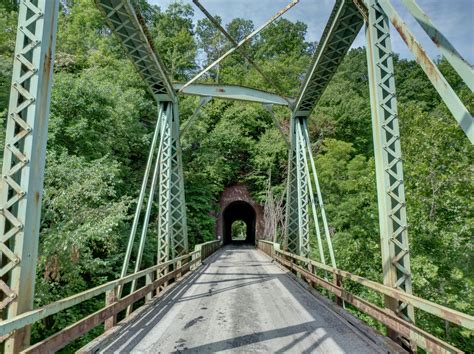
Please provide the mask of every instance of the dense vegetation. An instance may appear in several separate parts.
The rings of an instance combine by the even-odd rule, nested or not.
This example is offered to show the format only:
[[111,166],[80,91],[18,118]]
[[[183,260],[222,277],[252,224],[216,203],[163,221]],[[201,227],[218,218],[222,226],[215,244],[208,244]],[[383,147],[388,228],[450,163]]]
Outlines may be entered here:
[[[61,5],[50,122],[35,305],[40,306],[115,278],[119,271],[128,234],[156,114],[154,101],[116,39],[104,30],[104,22],[91,0],[63,0]],[[419,296],[467,313],[474,314],[473,167],[474,150],[414,60],[396,59],[396,72],[409,223],[414,291]],[[350,50],[310,120],[310,131],[339,267],[381,282],[381,270],[371,125],[365,49]],[[273,193],[278,199],[285,188],[287,149],[267,111],[259,105],[215,100],[209,103],[182,142],[190,239],[191,245],[214,238],[214,213],[219,194],[227,184],[247,183],[256,199],[263,203],[270,181]],[[193,21],[193,8],[177,3],[164,10],[143,1],[141,5],[152,35],[174,81],[184,81],[228,49],[229,45],[207,20]],[[315,45],[305,41],[306,24],[280,19],[247,46],[252,56],[289,96],[295,96]],[[8,99],[17,17],[15,1],[1,0],[0,7],[0,114],[5,120]],[[234,54],[204,77],[207,82],[230,83],[272,90],[247,62]],[[474,351],[473,334],[421,313],[417,318],[419,326],[467,351]],[[100,303],[93,301],[34,325],[33,339],[37,341],[96,308]],[[474,96],[447,64],[441,60],[439,66],[470,110],[474,110]],[[237,17],[225,26],[234,38],[240,39],[254,29],[254,23]],[[196,98],[181,98],[181,120],[186,121],[198,104]],[[288,129],[288,110],[275,108],[275,113],[284,128]],[[149,247],[145,267],[153,262],[153,247]],[[366,293],[373,301],[381,301],[372,294]],[[156,225],[151,224],[150,233],[156,232]]]

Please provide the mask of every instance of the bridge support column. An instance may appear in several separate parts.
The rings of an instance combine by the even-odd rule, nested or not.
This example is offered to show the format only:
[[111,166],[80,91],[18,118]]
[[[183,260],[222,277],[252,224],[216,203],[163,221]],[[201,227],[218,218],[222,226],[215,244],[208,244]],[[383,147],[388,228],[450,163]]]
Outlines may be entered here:
[[[12,318],[33,308],[41,206],[43,185],[49,109],[59,0],[39,0],[35,1],[23,0],[19,4],[19,15],[8,116],[7,120],[0,200],[0,283],[0,310],[8,318]],[[28,326],[14,332],[5,342],[2,352],[8,353],[17,352],[29,345],[30,331]]]
[[[187,225],[183,174],[180,143],[179,120],[179,112],[177,104],[171,102],[159,103],[163,105],[162,126],[162,149],[159,157],[161,165],[159,180],[159,187],[158,204],[159,208],[158,221],[158,237],[157,264],[162,263],[167,261],[170,256],[173,258],[186,254],[188,250]],[[163,276],[167,270],[163,269],[158,276]]]
[[[170,101],[158,102],[158,117],[140,194],[123,266],[121,276],[126,276],[133,247],[134,240],[138,225],[141,218],[141,213],[148,185],[149,186],[146,210],[142,223],[142,229],[134,272],[138,272],[141,268],[142,257],[144,252],[153,203],[157,192],[158,215],[157,246],[157,264],[166,262],[171,258],[187,254],[188,250],[187,225],[181,152],[179,141],[179,117],[177,104]],[[157,271],[156,279],[165,275],[169,269],[164,268]],[[135,290],[137,281],[133,280],[131,287],[131,293]],[[119,298],[121,297],[122,287],[120,287],[118,293]],[[153,165],[153,171],[151,183],[149,179]],[[127,313],[131,312],[132,308],[130,306]]]
[[[331,265],[336,269],[336,263],[322,196],[312,152],[306,119],[306,117],[292,117],[291,122],[289,159],[286,213],[286,220],[285,247],[291,252],[306,257],[310,257],[310,223],[309,221],[310,207],[319,251],[320,261],[324,264],[326,264],[323,245],[317,213],[317,206],[319,207],[326,241],[330,257]],[[315,193],[317,197],[316,201]]]
[[[368,0],[368,21],[366,25],[367,54],[372,121],[377,187],[383,275],[384,284],[410,293],[412,289],[405,197],[398,116],[393,63],[389,24],[388,18],[376,0]],[[386,307],[405,319],[414,322],[414,311],[412,306],[402,302],[395,301],[387,297],[385,301]],[[402,339],[395,333],[389,330],[389,335],[395,339]]]
[[300,137],[299,131],[301,127],[303,118],[299,117],[291,117],[290,142],[288,169],[288,181],[286,211],[286,229],[284,246],[288,251],[305,257],[309,255],[309,222],[308,207],[309,203],[308,192],[308,180],[305,171],[305,149],[304,144]]

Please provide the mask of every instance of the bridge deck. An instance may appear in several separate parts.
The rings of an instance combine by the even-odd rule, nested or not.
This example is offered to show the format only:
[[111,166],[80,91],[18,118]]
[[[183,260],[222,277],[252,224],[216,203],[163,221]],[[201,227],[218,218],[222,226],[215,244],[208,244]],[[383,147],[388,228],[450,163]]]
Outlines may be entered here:
[[386,351],[374,344],[356,328],[352,326],[310,293],[265,255],[252,247],[225,247],[207,260],[205,264],[141,313],[133,320],[119,326],[115,333],[99,346],[103,352],[209,352],[226,351],[249,352],[315,352],[336,353],[340,352],[361,353],[381,352]]

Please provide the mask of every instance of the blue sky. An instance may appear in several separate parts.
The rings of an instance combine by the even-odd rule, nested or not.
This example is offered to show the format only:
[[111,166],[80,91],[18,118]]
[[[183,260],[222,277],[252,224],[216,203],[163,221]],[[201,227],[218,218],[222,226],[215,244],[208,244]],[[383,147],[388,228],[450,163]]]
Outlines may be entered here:
[[[421,8],[429,15],[436,26],[470,64],[474,64],[474,0],[416,0]],[[214,15],[219,15],[225,23],[237,17],[251,19],[257,27],[290,2],[290,0],[199,0]],[[318,41],[321,35],[335,1],[331,0],[302,0],[283,17],[293,21],[300,20],[308,25],[307,40]],[[417,23],[405,9],[400,0],[391,0],[395,7],[431,57],[439,56],[439,52]],[[405,58],[413,58],[406,46],[396,31],[394,31],[392,37],[393,50]],[[147,0],[164,8],[177,0]],[[362,31],[352,46],[357,47],[364,46],[365,40]],[[195,11],[195,19],[204,17],[193,4]],[[192,4],[192,0],[179,0],[179,1]]]

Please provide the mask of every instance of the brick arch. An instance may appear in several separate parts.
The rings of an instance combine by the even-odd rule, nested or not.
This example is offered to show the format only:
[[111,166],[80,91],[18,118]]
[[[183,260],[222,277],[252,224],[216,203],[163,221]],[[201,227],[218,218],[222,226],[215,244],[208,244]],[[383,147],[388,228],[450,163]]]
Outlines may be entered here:
[[[224,215],[226,210],[234,212],[239,209],[239,203],[235,202],[241,202],[240,207],[245,210],[245,205],[249,205],[255,213],[255,218],[254,229],[255,239],[263,239],[264,231],[263,207],[255,202],[252,198],[246,185],[242,184],[234,184],[226,187],[222,193],[219,203],[219,209],[217,217],[216,230],[216,238],[219,238],[224,241],[226,222],[225,224]],[[253,222],[248,220],[244,220],[248,214],[244,212],[243,216],[238,217],[234,220],[243,220],[247,225],[249,231],[249,224],[251,233],[252,231],[252,226]],[[227,220],[232,222],[233,217]],[[232,209],[228,209],[229,205]],[[249,241],[253,242],[256,240],[251,240]],[[232,203],[235,206],[231,206]]]

